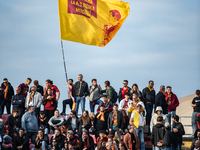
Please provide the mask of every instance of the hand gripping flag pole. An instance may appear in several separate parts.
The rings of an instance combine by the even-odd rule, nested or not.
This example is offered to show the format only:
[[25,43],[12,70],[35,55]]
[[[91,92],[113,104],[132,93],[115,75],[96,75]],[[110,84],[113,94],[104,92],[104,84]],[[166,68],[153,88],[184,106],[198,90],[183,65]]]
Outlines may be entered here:
[[64,68],[65,72],[66,82],[68,82],[67,71],[65,61],[64,52],[63,47],[63,43],[61,39],[61,43],[62,53],[63,58]]

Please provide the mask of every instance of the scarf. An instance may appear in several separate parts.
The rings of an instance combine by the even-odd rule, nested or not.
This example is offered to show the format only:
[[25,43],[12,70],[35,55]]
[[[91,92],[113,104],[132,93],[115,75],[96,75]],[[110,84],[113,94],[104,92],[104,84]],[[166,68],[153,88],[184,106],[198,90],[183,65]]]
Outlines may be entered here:
[[32,102],[33,98],[35,93],[31,93],[30,102]]
[[133,133],[129,133],[131,136],[131,150],[135,150],[136,141],[135,137]]
[[47,118],[45,116],[44,118],[40,118],[40,124],[43,124],[44,122]]
[[[60,128],[61,133],[63,134],[64,133],[64,129],[65,129],[62,125]],[[69,128],[70,127],[66,128],[66,131],[65,134],[68,133]]]
[[90,143],[89,142],[89,135],[86,140],[85,142],[84,140],[84,148],[85,148],[89,147]]
[[112,145],[112,150],[115,150],[115,144]]
[[43,139],[43,134],[40,138],[40,135],[38,138],[39,140]]
[[147,87],[148,87],[150,91],[154,90],[153,86],[151,89],[148,85]]
[[[101,121],[105,121],[104,115],[105,111],[104,112],[100,112],[97,117],[97,119],[101,120]],[[99,119],[99,118],[100,118],[101,119]]]
[[117,125],[118,124],[117,119],[117,111],[113,111],[113,118],[112,119],[113,125]]
[[172,94],[170,93],[171,94],[166,94],[168,95],[167,100],[168,102],[172,100],[171,99]]
[[9,128],[10,130],[9,126],[7,129],[6,127],[6,125],[5,127],[6,133],[9,134]]
[[[8,99],[7,94],[9,92],[4,92],[4,98],[7,99]],[[8,90],[8,83],[7,86],[6,85],[5,90],[9,91]]]

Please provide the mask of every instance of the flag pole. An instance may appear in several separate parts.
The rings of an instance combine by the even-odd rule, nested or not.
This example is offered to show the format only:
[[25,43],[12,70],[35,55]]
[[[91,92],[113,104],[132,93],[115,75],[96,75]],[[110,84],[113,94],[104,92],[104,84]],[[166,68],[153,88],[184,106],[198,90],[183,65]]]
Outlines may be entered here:
[[63,43],[61,39],[61,43],[62,53],[63,58],[64,68],[65,72],[66,82],[68,82],[67,72],[66,67],[64,54],[63,45]]

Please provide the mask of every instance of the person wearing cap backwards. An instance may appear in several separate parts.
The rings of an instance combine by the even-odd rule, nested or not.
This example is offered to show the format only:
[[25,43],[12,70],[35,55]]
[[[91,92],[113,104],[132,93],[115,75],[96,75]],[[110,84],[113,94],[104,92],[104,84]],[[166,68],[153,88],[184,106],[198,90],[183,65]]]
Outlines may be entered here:
[[83,130],[81,139],[80,144],[80,149],[83,150],[94,150],[94,143],[93,139],[89,134],[88,136],[88,131],[87,130]]
[[102,130],[107,132],[108,134],[108,126],[107,122],[109,114],[106,110],[105,112],[105,106],[102,104],[100,107],[100,112],[96,114],[94,121],[94,126],[96,139],[98,136],[99,131],[100,131]]
[[25,129],[24,130],[29,139],[31,138],[31,142],[34,143],[35,143],[36,135],[37,137],[38,126],[38,122],[36,116],[32,113],[34,113],[34,108],[33,106],[29,106],[28,109],[28,111],[22,116],[22,120],[21,127]]
[[64,143],[68,142],[72,142],[75,150],[78,150],[79,148],[80,141],[79,140],[77,136],[75,136],[73,131],[72,130],[68,130],[67,134],[65,138]]
[[143,127],[145,122],[143,116],[142,117],[143,108],[144,106],[142,102],[138,102],[136,106],[136,110],[133,111],[129,122],[131,126],[132,125],[133,125],[135,129],[136,133],[138,136],[140,143],[140,150],[145,150],[144,137],[143,131]]
[[98,108],[97,109],[97,113],[101,112],[100,111],[100,106],[103,104],[105,107],[105,111],[109,113],[112,112],[113,108],[112,107],[112,103],[107,101],[107,95],[102,95],[102,98],[103,102],[99,104]]
[[161,106],[157,106],[156,110],[156,114],[153,115],[151,121],[150,126],[150,130],[152,133],[153,126],[156,125],[157,121],[157,117],[160,116],[164,117],[163,118],[163,122],[164,120],[163,124],[166,124],[164,123],[168,122],[168,120],[166,116],[167,115],[165,115],[161,112],[163,111]]

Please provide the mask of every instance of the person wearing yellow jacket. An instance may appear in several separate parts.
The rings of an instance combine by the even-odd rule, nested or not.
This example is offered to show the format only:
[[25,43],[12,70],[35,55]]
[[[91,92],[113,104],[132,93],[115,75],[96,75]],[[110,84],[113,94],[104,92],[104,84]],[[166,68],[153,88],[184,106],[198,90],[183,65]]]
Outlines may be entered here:
[[144,118],[142,114],[144,105],[143,102],[138,102],[136,106],[136,110],[133,110],[132,114],[131,115],[130,122],[129,120],[130,125],[133,125],[135,129],[136,133],[138,136],[140,143],[140,150],[145,150],[144,137],[143,131],[143,127],[145,123],[145,122]]

